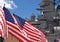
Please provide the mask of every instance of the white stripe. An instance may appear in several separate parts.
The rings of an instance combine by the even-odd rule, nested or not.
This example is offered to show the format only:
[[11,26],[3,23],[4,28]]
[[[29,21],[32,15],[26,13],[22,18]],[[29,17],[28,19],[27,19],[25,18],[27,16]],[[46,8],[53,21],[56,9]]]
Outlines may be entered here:
[[12,14],[13,20],[14,18],[14,22],[18,27],[18,24],[14,16]]

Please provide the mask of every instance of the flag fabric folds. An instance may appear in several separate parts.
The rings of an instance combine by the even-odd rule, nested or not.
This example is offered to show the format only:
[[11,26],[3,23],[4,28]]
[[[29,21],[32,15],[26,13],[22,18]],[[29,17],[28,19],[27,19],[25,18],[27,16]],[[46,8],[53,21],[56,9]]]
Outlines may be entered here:
[[[4,7],[3,10],[5,11],[6,23],[7,21],[8,32],[12,35],[19,40],[21,41],[19,42],[32,42],[29,38],[22,34],[25,34],[21,32],[23,31],[13,22],[15,22],[12,16],[9,11],[9,10]],[[8,11],[8,12],[7,13],[7,11]],[[9,17],[8,18],[8,16],[9,16]],[[10,19],[10,20],[9,21],[9,19]]]
[[5,16],[4,12],[2,8],[0,8],[0,37],[4,38],[5,40],[8,36],[8,29],[6,23]]
[[18,26],[22,28],[22,30],[26,32],[28,37],[29,38],[33,41],[39,42],[37,41],[42,42],[46,42],[45,35],[39,30],[35,27],[33,26],[28,22],[24,19],[14,14],[13,15],[16,19],[17,23],[15,23],[19,25]]
[[21,42],[47,42],[47,41],[44,34],[39,30],[35,27],[33,26],[28,22],[24,19],[14,14],[12,16],[8,9],[4,7],[3,9],[5,13],[5,17],[8,29],[8,32],[15,37]]

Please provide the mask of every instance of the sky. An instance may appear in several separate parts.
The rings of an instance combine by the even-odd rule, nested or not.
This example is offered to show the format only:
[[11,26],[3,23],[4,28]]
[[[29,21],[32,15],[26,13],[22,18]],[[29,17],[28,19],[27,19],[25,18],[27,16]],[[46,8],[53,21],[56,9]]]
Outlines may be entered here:
[[40,12],[35,9],[39,7],[39,2],[40,4],[41,0],[14,0],[14,1],[17,6],[18,7],[13,10],[12,11],[19,16],[21,16],[23,18],[28,18],[29,19],[33,12],[36,16],[40,13]]
[[[12,15],[13,13],[18,15],[19,16],[23,18],[27,18],[30,19],[30,17],[32,14],[33,12],[36,16],[37,17],[40,13],[40,11],[35,10],[40,7],[39,4],[42,0],[1,0],[0,3],[0,7],[3,7],[5,3],[5,7],[9,9]],[[57,2],[58,4],[58,1]]]

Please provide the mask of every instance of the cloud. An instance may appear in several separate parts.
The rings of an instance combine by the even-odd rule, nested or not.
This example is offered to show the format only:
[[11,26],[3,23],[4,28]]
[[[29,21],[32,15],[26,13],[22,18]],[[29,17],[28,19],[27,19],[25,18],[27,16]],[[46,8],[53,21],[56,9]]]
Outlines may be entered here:
[[5,3],[5,7],[11,9],[17,8],[17,6],[14,2],[13,0],[1,0],[0,3],[0,7],[3,7]]

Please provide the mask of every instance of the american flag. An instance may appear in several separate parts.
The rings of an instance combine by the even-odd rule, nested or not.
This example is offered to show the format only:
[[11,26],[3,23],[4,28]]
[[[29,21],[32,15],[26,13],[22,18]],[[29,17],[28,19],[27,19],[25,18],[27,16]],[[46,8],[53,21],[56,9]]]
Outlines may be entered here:
[[0,8],[0,37],[1,37],[5,39],[8,37],[8,31],[6,23],[5,16],[4,12],[2,8]]
[[8,28],[8,32],[13,36],[19,40],[21,41],[19,42],[31,42],[31,40],[27,37],[24,35],[23,34],[21,29],[15,24],[14,25],[14,20],[8,9],[4,7],[3,10],[5,11],[5,15],[6,21]]
[[20,28],[21,26],[21,29],[27,33],[27,37],[30,38],[33,42],[37,41],[36,42],[40,41],[38,42],[46,42],[45,35],[39,30],[35,27],[33,26],[28,22],[24,19],[14,14],[12,15],[16,18],[13,19],[17,21],[15,22]]
[[5,11],[5,15],[8,28],[9,33],[15,37],[21,42],[46,42],[46,39],[44,34],[39,30],[35,27],[33,26],[28,22],[22,18],[14,14],[12,16],[9,11],[9,10],[4,7],[3,10]]

